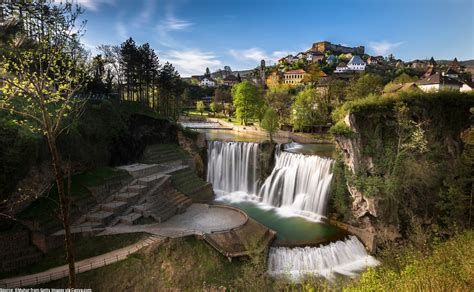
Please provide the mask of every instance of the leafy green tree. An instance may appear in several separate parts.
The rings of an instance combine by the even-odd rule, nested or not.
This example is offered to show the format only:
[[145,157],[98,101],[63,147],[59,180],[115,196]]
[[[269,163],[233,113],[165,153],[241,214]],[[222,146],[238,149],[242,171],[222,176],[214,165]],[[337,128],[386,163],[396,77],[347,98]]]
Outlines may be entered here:
[[223,107],[222,103],[211,102],[210,105],[210,109],[214,114],[222,111]]
[[302,130],[306,127],[316,125],[326,124],[329,118],[329,113],[328,106],[325,101],[325,99],[319,91],[313,88],[306,88],[298,93],[292,106],[291,111],[291,119],[293,126],[294,130]]
[[346,87],[348,86],[348,82],[345,81],[340,79],[334,79],[329,82],[328,91],[328,95],[329,101],[332,105],[336,105],[336,106],[341,104],[345,101],[346,97]]
[[196,109],[199,113],[200,111],[201,116],[202,116],[205,109],[205,105],[203,101],[197,101],[196,105]]
[[273,141],[273,134],[278,130],[279,126],[279,118],[277,112],[272,108],[268,108],[265,112],[261,124],[262,128],[268,133],[270,140],[271,141]]
[[20,1],[11,3],[21,5],[19,8],[28,8],[29,18],[41,23],[43,31],[34,38],[31,46],[17,50],[8,50],[0,55],[0,110],[4,111],[11,115],[11,122],[44,136],[46,139],[51,156],[51,162],[56,182],[59,199],[60,216],[65,233],[65,241],[66,257],[69,269],[69,287],[75,287],[76,283],[75,279],[74,252],[70,224],[70,189],[65,186],[64,179],[70,171],[67,163],[62,159],[58,144],[58,138],[72,123],[74,115],[79,113],[83,100],[79,98],[79,91],[83,86],[86,76],[85,60],[80,53],[79,40],[80,33],[74,33],[76,20],[82,11],[72,4],[59,5],[53,1],[24,2]]
[[380,75],[370,74],[371,73],[363,75],[357,79],[352,80],[346,90],[346,95],[347,99],[358,99],[366,97],[371,94],[380,95],[384,86],[383,79]]
[[282,84],[283,85],[273,86],[267,90],[264,98],[267,105],[276,111],[278,115],[281,122],[289,122],[290,112],[292,101],[292,96],[289,92],[289,86]]
[[258,118],[261,113],[262,109],[264,105],[263,99],[257,87],[253,84],[247,81],[235,85],[232,89],[233,104],[235,109],[237,118],[241,121],[242,124],[246,125],[250,119]]
[[309,84],[316,84],[319,80],[321,76],[322,72],[322,71],[321,67],[319,63],[314,63],[310,65],[309,64],[307,71],[308,74],[303,78],[303,82]]

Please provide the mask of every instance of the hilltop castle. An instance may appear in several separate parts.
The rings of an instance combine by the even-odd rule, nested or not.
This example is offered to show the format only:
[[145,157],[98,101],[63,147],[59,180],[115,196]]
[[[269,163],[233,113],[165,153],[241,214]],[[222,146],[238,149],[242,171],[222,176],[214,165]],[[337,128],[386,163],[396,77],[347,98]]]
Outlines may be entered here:
[[308,52],[315,52],[324,53],[328,51],[339,54],[343,53],[345,54],[350,53],[354,55],[364,55],[365,50],[365,46],[352,47],[348,47],[337,44],[333,44],[329,42],[325,41],[321,41],[323,42],[319,42],[313,43],[312,48],[309,49]]

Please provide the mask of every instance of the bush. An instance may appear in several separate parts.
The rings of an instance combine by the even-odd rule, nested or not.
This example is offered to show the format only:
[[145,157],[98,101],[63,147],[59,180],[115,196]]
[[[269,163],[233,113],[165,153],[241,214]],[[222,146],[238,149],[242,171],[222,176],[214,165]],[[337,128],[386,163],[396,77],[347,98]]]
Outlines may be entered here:
[[330,128],[329,132],[333,135],[336,136],[341,136],[346,138],[350,138],[353,137],[354,133],[345,123],[344,121],[340,121],[338,122]]
[[472,262],[472,256],[474,253],[474,231],[468,231],[434,247],[433,253],[428,256],[422,258],[416,248],[410,248],[401,255],[398,248],[396,256],[392,255],[391,261],[394,257],[406,262],[402,264],[400,271],[383,265],[377,269],[371,268],[361,276],[360,281],[352,284],[343,291],[472,291],[474,284],[474,266]]

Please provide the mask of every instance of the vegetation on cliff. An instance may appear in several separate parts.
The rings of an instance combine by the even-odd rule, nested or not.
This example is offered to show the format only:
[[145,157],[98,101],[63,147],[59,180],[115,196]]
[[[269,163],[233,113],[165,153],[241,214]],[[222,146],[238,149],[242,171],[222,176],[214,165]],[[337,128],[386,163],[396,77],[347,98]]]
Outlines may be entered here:
[[[462,134],[471,125],[470,108],[474,107],[474,95],[448,91],[436,93],[426,93],[416,92],[384,97],[373,96],[347,102],[332,114],[337,124],[331,129],[344,153],[346,164],[350,161],[351,171],[345,171],[336,164],[335,180],[346,182],[362,193],[365,198],[372,198],[376,205],[376,214],[370,214],[374,225],[393,225],[406,238],[412,226],[421,225],[428,233],[439,232],[448,236],[456,230],[472,226],[470,215],[472,211],[472,161],[465,154],[468,148],[461,138]],[[335,204],[335,212],[342,214],[346,214],[350,206]],[[385,240],[380,233],[379,240]]]

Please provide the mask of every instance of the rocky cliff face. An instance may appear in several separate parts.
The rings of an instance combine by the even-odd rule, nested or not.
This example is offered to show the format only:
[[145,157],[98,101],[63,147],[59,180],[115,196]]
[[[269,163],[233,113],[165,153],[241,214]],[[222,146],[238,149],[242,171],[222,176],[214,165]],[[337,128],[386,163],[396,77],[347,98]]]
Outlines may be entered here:
[[[400,238],[405,239],[409,237],[414,224],[419,224],[422,229],[433,225],[444,226],[446,231],[450,229],[451,224],[466,226],[466,215],[470,209],[468,201],[471,188],[469,176],[473,176],[463,156],[464,145],[460,134],[469,127],[470,108],[474,107],[474,101],[470,95],[448,92],[432,93],[415,93],[410,95],[380,98],[373,97],[346,103],[338,114],[337,124],[332,130],[342,155],[345,167],[342,183],[347,183],[347,189],[351,197],[351,224],[375,232],[377,243],[391,242]],[[347,201],[344,208],[339,208],[336,215],[348,213]]]
[[[339,147],[343,152],[344,156],[344,163],[353,174],[363,171],[370,171],[373,167],[372,157],[364,157],[362,153],[362,148],[360,130],[356,120],[356,116],[352,114],[347,114],[344,119],[345,124],[347,125],[354,134],[350,137],[337,136],[336,140]],[[368,198],[354,185],[347,184],[348,190],[352,197],[352,214],[360,227],[372,228],[373,224],[371,218],[377,218],[377,198]]]

